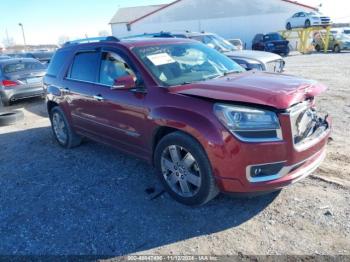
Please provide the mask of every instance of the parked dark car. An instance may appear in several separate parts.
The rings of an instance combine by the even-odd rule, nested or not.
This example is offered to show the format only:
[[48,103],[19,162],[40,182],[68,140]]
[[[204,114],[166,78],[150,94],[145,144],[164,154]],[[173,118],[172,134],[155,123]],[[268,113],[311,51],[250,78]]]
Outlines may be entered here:
[[6,106],[10,104],[10,102],[21,99],[32,97],[41,96],[44,94],[43,81],[43,77],[46,71],[45,66],[35,59],[29,58],[10,58],[12,59],[0,60],[0,102]]
[[170,195],[179,202],[189,205],[201,205],[215,197],[219,191],[241,193],[261,193],[280,189],[306,176],[319,166],[325,155],[326,145],[330,130],[330,122],[316,111],[314,97],[325,90],[325,86],[317,82],[291,76],[253,71],[247,71],[223,54],[196,41],[176,38],[156,38],[124,40],[113,38],[101,38],[93,43],[70,42],[58,51],[51,62],[44,80],[47,90],[47,107],[54,135],[58,143],[67,149],[80,145],[83,136],[105,143],[145,160],[156,167],[159,178]]
[[213,33],[203,32],[167,32],[151,33],[139,35],[131,36],[127,38],[145,38],[149,37],[172,38],[186,38],[196,40],[208,46],[208,47],[213,48],[227,56],[243,67],[247,70],[253,70],[273,72],[279,73],[283,72],[285,62],[281,56],[267,52],[247,50],[240,50],[235,46],[225,39]]
[[286,56],[289,54],[290,50],[289,45],[289,41],[284,39],[279,33],[270,33],[268,34],[258,34],[254,37],[252,45],[252,50],[257,50],[275,53],[281,55]]

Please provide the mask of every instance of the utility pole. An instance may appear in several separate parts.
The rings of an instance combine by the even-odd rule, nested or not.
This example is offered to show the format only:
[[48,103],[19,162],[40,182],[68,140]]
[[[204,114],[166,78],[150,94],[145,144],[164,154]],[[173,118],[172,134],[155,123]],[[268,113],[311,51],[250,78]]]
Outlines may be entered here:
[[17,24],[21,27],[22,31],[23,38],[24,44],[24,49],[26,50],[27,49],[26,46],[27,48],[26,42],[24,30],[23,24],[21,23]]
[[7,45],[9,46],[10,45],[10,41],[7,28],[6,27],[6,31],[5,34],[6,32],[6,37]]

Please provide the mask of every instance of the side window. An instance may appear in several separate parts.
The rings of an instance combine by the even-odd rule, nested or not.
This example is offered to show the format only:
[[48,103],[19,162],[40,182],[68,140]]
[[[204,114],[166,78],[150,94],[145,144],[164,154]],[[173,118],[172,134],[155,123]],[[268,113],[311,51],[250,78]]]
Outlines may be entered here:
[[133,77],[136,82],[136,77],[134,72],[132,71],[130,67],[118,54],[111,52],[103,52],[101,61],[100,70],[99,83],[110,86],[114,85],[115,81],[119,78],[128,75],[134,76]]
[[206,43],[203,37],[201,36],[192,36],[189,38],[203,43],[206,44]]
[[305,17],[305,13],[301,12],[299,15],[299,17]]
[[70,78],[76,80],[86,81],[91,82],[96,82],[96,77],[98,70],[99,57],[100,53],[98,52],[83,52],[75,55],[73,63],[71,66],[70,73]]
[[63,66],[68,54],[68,52],[64,51],[57,51],[52,58],[47,71],[47,75],[51,76],[56,77]]

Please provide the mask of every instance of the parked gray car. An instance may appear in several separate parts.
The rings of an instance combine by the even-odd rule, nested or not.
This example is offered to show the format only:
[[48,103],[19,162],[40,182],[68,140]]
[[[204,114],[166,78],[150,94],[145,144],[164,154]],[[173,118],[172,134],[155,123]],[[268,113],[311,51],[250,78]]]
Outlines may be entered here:
[[0,55],[0,60],[10,59],[11,57],[4,55]]
[[21,59],[17,58],[10,58],[12,59],[0,60],[0,102],[6,106],[10,104],[10,102],[21,99],[38,96],[42,96],[44,94],[43,81],[43,77],[45,74],[46,70],[45,66],[35,59],[29,58],[25,58]]
[[254,70],[273,72],[279,73],[283,72],[284,67],[285,63],[284,59],[280,56],[276,54],[268,52],[261,51],[245,50],[240,50],[228,41],[221,37],[213,33],[200,32],[165,32],[136,35],[126,37],[126,39],[133,38],[142,37],[146,37],[177,38],[187,38],[199,41],[205,44],[209,47],[213,48],[226,55],[247,70]]

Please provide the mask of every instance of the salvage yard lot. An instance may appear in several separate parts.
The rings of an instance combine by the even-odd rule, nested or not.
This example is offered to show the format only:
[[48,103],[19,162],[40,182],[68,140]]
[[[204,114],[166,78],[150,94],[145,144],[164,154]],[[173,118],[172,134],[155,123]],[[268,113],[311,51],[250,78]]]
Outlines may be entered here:
[[350,254],[350,91],[350,53],[335,54],[320,54],[286,57],[287,66],[285,73],[298,75],[318,80],[328,85],[329,90],[317,99],[318,107],[333,117],[334,128],[326,160],[312,176],[287,188],[280,193],[249,199],[236,199],[222,195],[204,207],[190,208],[178,204],[166,194],[160,194],[161,188],[156,179],[154,170],[142,161],[91,141],[87,141],[81,146],[72,150],[64,150],[53,140],[43,101],[36,99],[17,103],[11,107],[24,110],[26,120],[11,127],[0,127],[0,254],[92,254],[114,256],[138,253],[147,254],[216,254],[296,254]]

